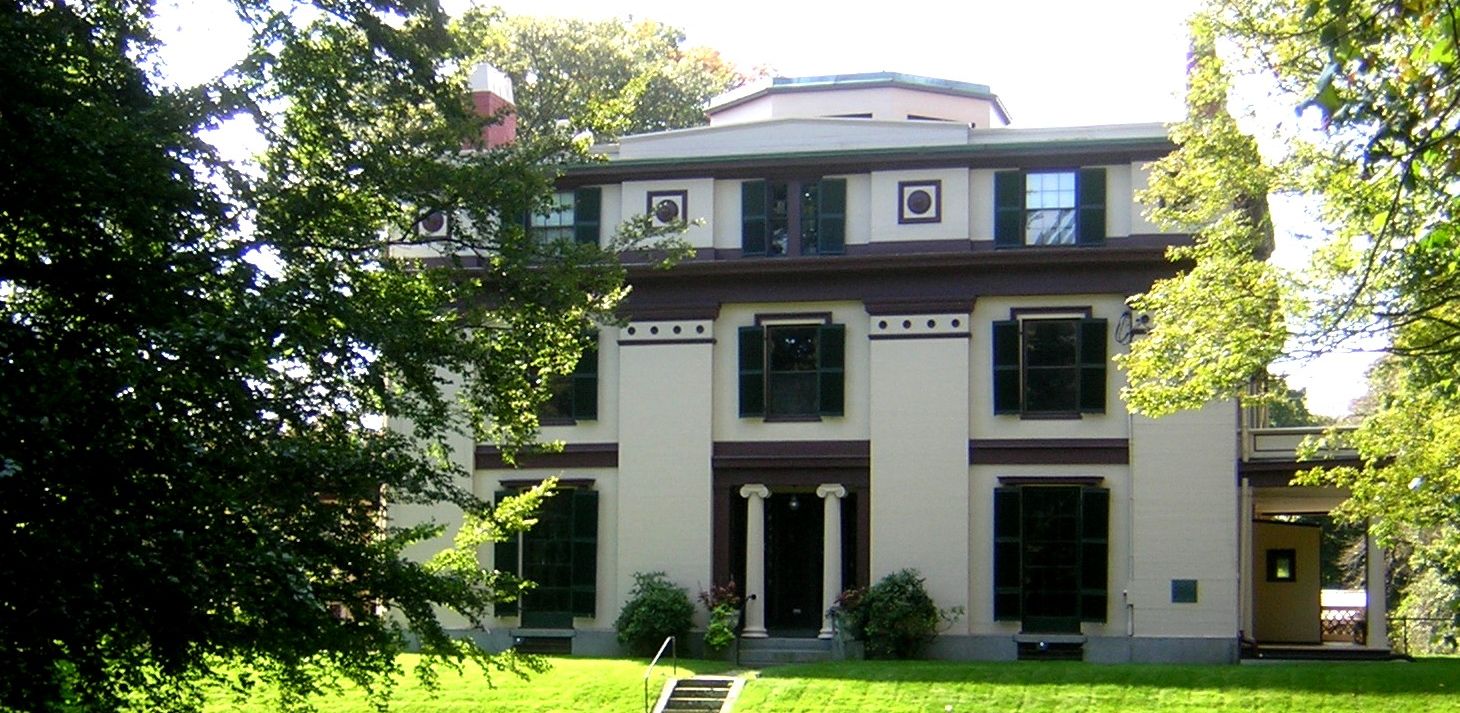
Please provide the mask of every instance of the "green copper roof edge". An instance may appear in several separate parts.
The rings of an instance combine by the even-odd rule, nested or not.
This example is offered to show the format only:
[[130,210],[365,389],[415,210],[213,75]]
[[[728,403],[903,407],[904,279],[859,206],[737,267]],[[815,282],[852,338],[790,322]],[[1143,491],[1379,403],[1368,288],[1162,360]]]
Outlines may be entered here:
[[763,160],[791,160],[803,158],[816,158],[849,157],[864,158],[899,155],[941,157],[973,156],[1003,150],[1056,149],[1067,150],[1087,148],[1092,149],[1131,148],[1146,147],[1155,148],[1175,146],[1168,137],[1125,137],[1105,139],[1063,139],[985,144],[967,144],[818,151],[787,152],[714,156],[689,156],[643,159],[610,160],[605,162],[567,164],[562,167],[565,172],[572,173],[579,170],[632,168],[654,166],[669,166],[688,163],[711,164]]

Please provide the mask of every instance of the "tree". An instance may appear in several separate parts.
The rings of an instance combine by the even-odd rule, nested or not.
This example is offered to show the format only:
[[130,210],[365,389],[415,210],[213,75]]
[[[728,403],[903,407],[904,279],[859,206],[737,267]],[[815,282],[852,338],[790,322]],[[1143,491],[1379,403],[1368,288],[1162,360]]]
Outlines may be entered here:
[[713,49],[681,46],[685,38],[680,30],[649,20],[632,21],[521,17],[506,17],[498,13],[467,13],[462,23],[483,51],[484,59],[512,78],[520,131],[529,137],[553,133],[559,120],[566,121],[568,134],[589,130],[597,141],[612,141],[623,135],[705,125],[704,104],[710,99],[744,82],[747,78]]
[[[475,620],[514,589],[467,557],[416,564],[401,557],[402,547],[435,531],[380,529],[381,503],[448,501],[479,517],[472,526],[490,535],[525,525],[533,498],[495,511],[454,485],[448,435],[467,428],[516,448],[533,441],[535,405],[547,398],[529,376],[570,372],[586,326],[611,318],[624,276],[613,256],[593,246],[533,242],[510,216],[547,205],[557,144],[542,142],[472,152],[483,121],[470,113],[463,79],[470,48],[432,0],[314,5],[238,0],[239,14],[255,32],[251,53],[224,77],[200,87],[173,88],[158,80],[148,0],[19,1],[0,8],[0,167],[0,533],[0,711],[192,709],[210,680],[246,688],[256,676],[279,685],[289,707],[339,677],[385,692],[407,634],[430,656],[517,672],[535,665],[532,659],[489,655],[446,634],[433,611],[444,606]],[[199,138],[200,131],[238,114],[253,118],[268,145],[256,164],[232,163]],[[449,212],[448,258],[425,262],[393,258],[392,247],[415,243],[417,221],[437,210]],[[411,436],[370,426],[379,417],[409,420]],[[455,401],[443,389],[445,372],[460,375],[463,398]]]
[[[1285,347],[1290,351],[1323,351],[1362,337],[1382,343],[1390,357],[1383,369],[1385,392],[1373,399],[1353,439],[1364,465],[1310,472],[1300,482],[1347,487],[1353,495],[1338,514],[1369,521],[1386,544],[1413,542],[1418,560],[1460,574],[1460,534],[1450,525],[1460,513],[1460,323],[1460,236],[1456,229],[1460,199],[1452,180],[1460,161],[1460,68],[1455,47],[1460,8],[1449,2],[1347,0],[1213,0],[1193,25],[1196,37],[1222,37],[1242,64],[1252,67],[1303,113],[1310,130],[1289,132],[1271,170],[1251,155],[1225,164],[1178,158],[1158,173],[1149,194],[1157,203],[1154,214],[1201,199],[1200,191],[1243,182],[1268,171],[1274,187],[1318,204],[1322,225],[1310,268],[1289,278],[1274,275],[1271,290],[1229,289],[1262,269],[1243,257],[1253,243],[1249,234],[1216,235],[1202,215],[1164,214],[1202,227],[1190,272],[1142,298],[1158,314],[1152,344],[1134,347],[1130,356],[1133,407],[1153,415],[1233,393],[1240,383]],[[1224,97],[1214,93],[1176,130],[1185,143],[1178,156],[1210,140],[1192,134],[1211,114],[1198,109]],[[1183,306],[1174,286],[1193,285],[1193,275],[1209,270],[1216,276],[1206,283],[1221,293]],[[1204,325],[1211,337],[1188,348],[1172,340]],[[1235,261],[1227,264],[1199,253],[1214,238]],[[1192,75],[1193,92],[1203,83],[1200,67],[1216,60],[1209,50]],[[1269,307],[1250,312],[1243,295],[1258,296]]]

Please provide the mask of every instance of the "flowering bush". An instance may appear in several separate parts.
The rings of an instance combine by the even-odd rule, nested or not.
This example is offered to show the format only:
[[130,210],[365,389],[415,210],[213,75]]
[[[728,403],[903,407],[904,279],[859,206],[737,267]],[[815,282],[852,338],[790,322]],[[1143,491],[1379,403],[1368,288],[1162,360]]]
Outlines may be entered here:
[[738,594],[735,582],[732,580],[724,585],[712,586],[709,590],[700,592],[699,599],[706,607],[710,615],[704,639],[707,649],[713,651],[721,650],[733,642],[735,638],[735,630],[739,621],[741,600]]

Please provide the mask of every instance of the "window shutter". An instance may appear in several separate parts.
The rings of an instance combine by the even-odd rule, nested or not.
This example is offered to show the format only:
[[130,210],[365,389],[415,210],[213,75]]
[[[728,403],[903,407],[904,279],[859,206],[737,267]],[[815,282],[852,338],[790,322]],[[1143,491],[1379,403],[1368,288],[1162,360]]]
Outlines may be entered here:
[[742,255],[766,255],[767,237],[767,183],[762,180],[742,182]]
[[846,179],[822,179],[817,187],[820,200],[817,220],[818,254],[842,254],[845,250],[846,198]]
[[[519,550],[520,533],[512,533],[507,540],[494,543],[494,569],[516,577],[520,576],[519,558],[518,554]],[[494,604],[494,611],[497,616],[516,616],[519,612],[519,601]],[[513,495],[511,491],[497,491],[494,502],[500,504],[504,499]]]
[[1010,247],[1024,245],[1025,219],[1025,175],[1019,171],[1000,171],[995,173],[995,245],[999,247]]
[[1019,321],[1015,320],[993,322],[993,405],[995,414],[1016,414],[1021,412],[1021,390]]
[[994,620],[1017,620],[1021,619],[1022,541],[1021,521],[1022,517],[1021,490],[1016,487],[997,487],[994,493]]
[[818,342],[819,414],[823,416],[844,416],[844,399],[845,377],[844,372],[845,326],[839,324],[823,325],[818,328]]
[[597,416],[598,394],[598,349],[596,344],[584,349],[572,375],[573,403],[571,416],[576,420],[595,420]]
[[1079,337],[1079,405],[1081,413],[1104,413],[1106,409],[1107,321],[1103,319],[1087,319],[1081,319]]
[[586,187],[574,190],[574,237],[576,243],[599,246],[599,230],[601,218],[601,187]]
[[739,416],[744,417],[763,416],[765,411],[765,339],[763,327],[751,326],[739,328]]
[[1077,220],[1077,245],[1096,245],[1103,244],[1105,237],[1106,209],[1106,170],[1102,168],[1088,168],[1079,170],[1076,182],[1077,199],[1076,204],[1078,209]]
[[1091,487],[1082,489],[1080,555],[1081,566],[1080,597],[1081,621],[1102,622],[1107,620],[1108,597],[1108,550],[1109,490]]
[[596,613],[596,579],[598,512],[598,491],[586,489],[571,490],[572,506],[572,564],[571,587],[571,611],[574,616],[593,617]]

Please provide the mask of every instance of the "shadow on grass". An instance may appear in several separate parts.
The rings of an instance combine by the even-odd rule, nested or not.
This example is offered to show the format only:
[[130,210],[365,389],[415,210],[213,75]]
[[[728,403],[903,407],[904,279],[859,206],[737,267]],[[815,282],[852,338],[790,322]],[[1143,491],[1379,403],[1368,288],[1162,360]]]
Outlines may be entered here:
[[1100,686],[1232,690],[1275,690],[1373,694],[1396,693],[1441,693],[1460,692],[1460,659],[1422,659],[1415,662],[1289,662],[1240,665],[1095,664],[1078,662],[1019,662],[979,663],[928,661],[867,661],[793,665],[764,669],[761,679],[850,680],[869,682],[959,683],[1030,686]]

